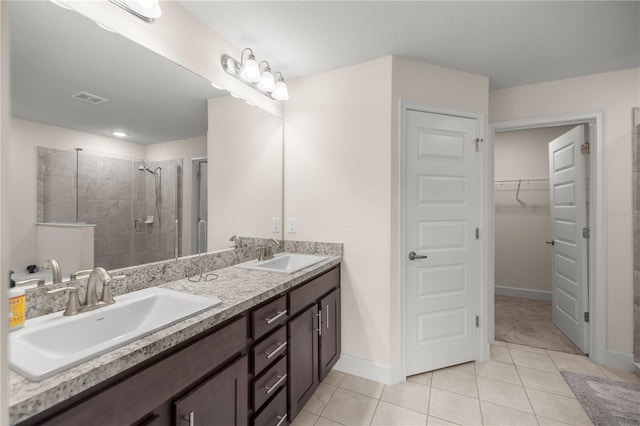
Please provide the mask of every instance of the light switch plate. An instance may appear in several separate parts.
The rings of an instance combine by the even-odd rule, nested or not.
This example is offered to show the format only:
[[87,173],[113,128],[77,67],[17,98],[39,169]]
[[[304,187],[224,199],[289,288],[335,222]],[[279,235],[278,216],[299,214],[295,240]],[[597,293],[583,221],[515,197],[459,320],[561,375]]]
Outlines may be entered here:
[[281,223],[280,218],[272,218],[272,232],[275,233],[279,233],[281,228]]
[[295,234],[297,230],[296,218],[289,218],[288,221],[288,233],[291,234]]

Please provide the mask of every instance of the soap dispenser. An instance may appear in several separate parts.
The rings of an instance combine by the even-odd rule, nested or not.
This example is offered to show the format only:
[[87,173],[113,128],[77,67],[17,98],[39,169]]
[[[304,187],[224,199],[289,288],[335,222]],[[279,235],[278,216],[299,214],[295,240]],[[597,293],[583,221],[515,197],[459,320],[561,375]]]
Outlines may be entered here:
[[10,284],[9,295],[9,329],[12,331],[20,328],[24,325],[26,310],[26,298],[25,289],[17,288],[15,282],[12,277],[13,271],[9,271],[9,280]]

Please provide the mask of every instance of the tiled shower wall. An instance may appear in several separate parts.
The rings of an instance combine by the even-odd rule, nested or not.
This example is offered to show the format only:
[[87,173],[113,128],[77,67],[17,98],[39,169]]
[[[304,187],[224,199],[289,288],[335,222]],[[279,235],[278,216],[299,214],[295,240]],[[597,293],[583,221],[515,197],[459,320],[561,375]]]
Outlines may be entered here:
[[[78,152],[78,166],[77,211],[76,206],[76,152],[38,147],[38,222],[83,222],[96,224],[94,239],[95,264],[110,270],[174,257],[175,219],[181,217],[182,190],[178,184],[178,175],[182,167],[182,159],[148,163],[149,169],[162,168],[160,222],[154,217],[154,223],[149,225],[142,224],[138,233],[134,229],[134,219],[141,219],[142,223],[148,215],[157,216],[155,212],[155,192],[153,174],[137,170],[141,163],[127,158],[120,158],[83,151]],[[179,202],[176,210],[176,196]]]

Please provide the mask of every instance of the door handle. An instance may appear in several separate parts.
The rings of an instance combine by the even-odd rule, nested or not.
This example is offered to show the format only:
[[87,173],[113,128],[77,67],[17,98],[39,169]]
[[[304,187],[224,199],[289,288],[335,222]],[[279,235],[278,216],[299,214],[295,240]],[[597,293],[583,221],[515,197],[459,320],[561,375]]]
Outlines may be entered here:
[[551,245],[555,245],[555,241],[553,240],[549,240],[545,241],[546,243],[547,244]]
[[418,255],[413,251],[411,251],[408,256],[409,259],[413,261],[413,260],[420,259],[425,259],[429,256],[423,255]]

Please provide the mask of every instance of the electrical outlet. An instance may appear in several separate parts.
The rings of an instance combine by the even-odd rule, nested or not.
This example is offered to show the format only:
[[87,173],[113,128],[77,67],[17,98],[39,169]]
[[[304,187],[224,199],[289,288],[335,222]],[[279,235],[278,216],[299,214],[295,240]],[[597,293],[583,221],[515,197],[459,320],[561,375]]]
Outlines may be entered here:
[[272,221],[272,232],[275,233],[279,233],[281,229],[281,223],[280,218],[273,218]]
[[288,221],[288,233],[291,234],[295,234],[297,230],[296,218],[289,218]]

